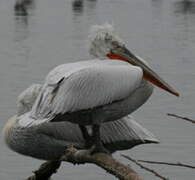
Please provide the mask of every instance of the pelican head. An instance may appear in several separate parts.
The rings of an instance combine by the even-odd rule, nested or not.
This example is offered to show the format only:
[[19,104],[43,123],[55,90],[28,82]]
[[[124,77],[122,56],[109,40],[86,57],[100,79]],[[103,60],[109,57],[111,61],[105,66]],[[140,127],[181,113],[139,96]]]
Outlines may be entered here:
[[92,26],[89,37],[90,42],[90,46],[89,48],[90,54],[94,56],[94,57],[103,58],[107,56],[107,54],[109,54],[112,49],[115,49],[115,46],[119,45],[122,47],[126,45],[124,43],[114,32],[113,26],[109,24],[105,24],[103,25],[96,25]]
[[149,81],[155,85],[163,89],[176,96],[179,96],[179,93],[176,91],[167,83],[155,72],[147,64],[144,60],[137,56],[132,53],[127,49],[125,44],[121,38],[115,34],[114,29],[111,24],[105,24],[103,25],[98,25],[92,26],[91,31],[89,36],[90,44],[89,50],[90,54],[94,56],[95,57],[101,58],[105,57],[110,59],[121,60],[125,61],[131,64],[131,65],[138,66],[143,69],[143,78]]

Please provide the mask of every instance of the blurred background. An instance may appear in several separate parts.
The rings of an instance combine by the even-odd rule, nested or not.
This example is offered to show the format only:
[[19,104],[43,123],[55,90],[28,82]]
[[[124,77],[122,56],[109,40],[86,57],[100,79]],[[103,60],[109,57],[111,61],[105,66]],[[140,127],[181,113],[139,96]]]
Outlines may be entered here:
[[[195,165],[195,160],[194,156],[195,150],[195,127],[193,124],[167,116],[166,113],[173,113],[191,118],[195,117],[195,1],[191,0],[54,0],[0,0],[0,113],[1,117],[0,126],[1,131],[7,119],[16,112],[16,99],[19,93],[33,83],[42,83],[44,78],[51,69],[57,65],[65,63],[90,59],[87,47],[87,37],[91,25],[100,24],[107,22],[113,24],[116,31],[126,43],[129,49],[143,58],[168,82],[180,92],[181,97],[177,98],[157,88],[152,96],[146,104],[133,114],[136,120],[145,127],[152,131],[161,142],[159,145],[142,145],[122,153],[140,159],[191,163]],[[6,147],[1,134],[0,143],[0,180],[21,180],[30,175],[43,162],[38,160],[22,156],[13,152]],[[82,180],[100,179],[109,180],[115,179],[103,170],[92,165],[88,165],[74,166],[70,164],[64,163],[57,174],[53,176],[53,180],[73,180],[77,179]],[[195,175],[195,171],[188,169],[171,167],[160,165],[146,165],[152,167],[171,180],[194,180]],[[146,180],[157,179],[156,177],[132,165],[135,170]],[[114,157],[127,164],[129,162],[122,158],[119,151]]]

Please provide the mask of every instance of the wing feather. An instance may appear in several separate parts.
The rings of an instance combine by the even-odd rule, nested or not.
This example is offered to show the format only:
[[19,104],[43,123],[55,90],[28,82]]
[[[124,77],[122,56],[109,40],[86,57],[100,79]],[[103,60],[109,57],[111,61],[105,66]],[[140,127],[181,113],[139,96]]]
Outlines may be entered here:
[[89,109],[111,103],[114,101],[120,100],[130,95],[140,84],[143,75],[142,70],[138,67],[132,66],[121,61],[111,61],[107,60],[105,61],[95,60],[93,61],[88,61],[66,64],[59,66],[49,73],[47,77],[44,85],[33,107],[31,114],[35,119],[43,119],[48,118],[50,121],[55,115],[82,110]]
[[38,95],[41,90],[42,86],[41,84],[32,84],[31,86],[26,89],[18,96],[17,101],[17,115],[21,115],[25,113],[30,111],[32,108],[33,104],[35,101]]

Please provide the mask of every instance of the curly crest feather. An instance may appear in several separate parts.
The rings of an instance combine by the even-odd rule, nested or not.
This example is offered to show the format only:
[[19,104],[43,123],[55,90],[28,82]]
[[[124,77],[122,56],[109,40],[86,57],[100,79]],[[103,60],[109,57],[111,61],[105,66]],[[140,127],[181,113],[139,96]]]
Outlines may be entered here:
[[96,57],[100,57],[98,58],[104,57],[111,51],[114,45],[113,42],[117,43],[122,46],[124,43],[120,37],[115,34],[113,26],[110,24],[106,23],[102,25],[96,25],[92,26],[90,30],[89,41],[89,50],[90,54]]

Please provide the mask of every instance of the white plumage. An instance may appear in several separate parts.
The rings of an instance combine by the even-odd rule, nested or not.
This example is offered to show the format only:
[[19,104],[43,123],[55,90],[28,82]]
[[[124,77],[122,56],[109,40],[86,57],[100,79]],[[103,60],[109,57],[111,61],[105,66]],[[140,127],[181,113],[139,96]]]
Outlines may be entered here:
[[[130,52],[125,46],[124,42],[115,34],[112,25],[106,24],[101,26],[97,25],[92,27],[89,37],[90,44],[89,51],[97,59],[65,64],[56,67],[48,74],[43,85],[35,84],[31,86],[20,95],[18,99],[18,114],[10,119],[5,126],[3,131],[6,142],[10,148],[19,153],[41,159],[51,160],[60,158],[69,145],[73,145],[78,148],[95,147],[94,152],[113,152],[119,150],[131,148],[136,145],[146,143],[158,143],[158,140],[147,130],[133,120],[130,114],[144,104],[151,95],[153,91],[153,87],[151,83],[179,97],[179,94],[156,73],[148,65],[144,60]],[[91,128],[90,134],[87,127]],[[80,124],[78,126],[72,123]]]
[[[13,150],[24,155],[31,156],[35,158],[49,160],[55,159],[61,156],[64,152],[64,151],[68,146],[73,145],[78,148],[84,148],[85,144],[85,139],[83,139],[81,132],[78,126],[72,123],[64,121],[62,122],[54,122],[42,123],[36,126],[30,127],[22,127],[18,124],[18,120],[27,116],[29,111],[31,111],[32,106],[40,92],[42,88],[42,84],[33,84],[19,95],[17,103],[18,105],[18,117],[14,116],[8,120],[4,128],[3,132],[5,141],[8,146]],[[122,150],[129,149],[139,144],[154,143],[160,142],[155,138],[153,134],[136,122],[135,122],[131,116],[127,116],[112,122],[108,122],[103,124],[101,130],[101,139],[105,146],[110,152],[114,152],[118,150]]]
[[[126,45],[125,44],[122,39],[118,36],[116,34],[114,31],[114,30],[113,26],[107,23],[106,23],[102,25],[95,25],[91,27],[89,37],[88,36],[89,42],[89,52],[92,56],[96,58],[96,57],[101,59],[105,57],[116,44],[115,43],[116,43],[122,47]],[[113,44],[114,43],[114,46]]]
[[45,119],[50,120],[58,114],[63,114],[76,111],[90,109],[112,103],[114,101],[120,100],[128,96],[139,86],[142,79],[142,72],[141,68],[129,65],[127,66],[127,62],[109,60],[105,61],[95,60],[66,64],[59,66],[50,72],[46,79],[45,83],[38,97],[31,113],[31,116],[38,121]]
[[[43,136],[41,139],[44,143],[46,138],[50,141],[52,136],[56,139],[54,143],[44,144],[46,149],[48,147],[55,148],[51,151],[61,155],[62,148],[65,144],[69,144],[69,142],[63,142],[59,148],[60,152],[55,151],[57,145],[59,145],[58,138],[64,135],[63,132],[68,122],[78,123],[87,147],[95,145],[95,152],[107,152],[103,145],[104,140],[101,136],[107,137],[114,134],[114,129],[119,130],[120,126],[120,122],[122,123],[121,136],[123,140],[127,131],[131,130],[130,137],[137,137],[140,141],[145,135],[152,136],[146,131],[132,120],[130,124],[126,123],[130,119],[128,115],[144,104],[153,92],[153,87],[150,82],[163,89],[179,97],[179,94],[156,73],[148,65],[144,60],[130,52],[125,46],[124,42],[116,35],[111,25],[107,24],[102,26],[94,26],[89,37],[90,43],[89,53],[99,59],[90,60],[79,62],[63,64],[55,68],[48,74],[42,87],[38,87],[36,92],[37,98],[33,97],[32,104],[26,103],[33,107],[22,108],[23,112],[19,110],[18,116],[15,121],[18,127],[26,132],[21,133],[21,137],[26,143],[25,135],[30,133],[33,134],[41,131]],[[44,152],[40,157],[36,156],[36,151],[31,156],[40,158],[51,159],[51,154],[44,155]],[[103,132],[100,133],[101,124],[110,121],[117,121],[112,124],[104,125]],[[86,127],[88,125],[92,125],[92,134],[89,134]],[[21,146],[13,145],[15,143],[14,136],[10,136],[14,143],[10,143],[16,148],[21,148]],[[21,97],[20,101],[21,108],[25,104]],[[47,136],[49,132],[51,137],[44,137],[45,129]],[[33,95],[33,90],[29,89],[30,95]],[[7,130],[11,126],[8,125],[5,132],[12,132]],[[106,126],[111,132],[104,131]],[[16,151],[25,154],[22,149]],[[61,127],[61,122],[64,126]],[[72,132],[67,136],[72,135]],[[37,145],[33,140],[31,141]]]
[[26,89],[18,96],[17,101],[17,107],[18,107],[17,111],[17,115],[19,116],[25,113],[30,111],[31,110],[34,103],[37,97],[41,90],[42,86],[41,84],[32,84],[31,86]]

